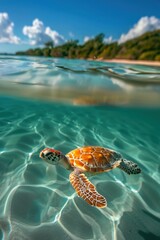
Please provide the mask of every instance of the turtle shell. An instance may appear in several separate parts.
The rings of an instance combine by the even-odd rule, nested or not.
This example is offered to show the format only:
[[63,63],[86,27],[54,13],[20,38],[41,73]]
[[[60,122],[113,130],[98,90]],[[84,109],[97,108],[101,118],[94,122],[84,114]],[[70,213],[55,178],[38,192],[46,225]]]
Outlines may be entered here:
[[121,155],[110,149],[97,146],[87,146],[79,148],[73,150],[66,155],[69,161],[70,165],[74,168],[78,168],[84,171],[91,172],[103,172],[108,171],[118,166],[121,160]]

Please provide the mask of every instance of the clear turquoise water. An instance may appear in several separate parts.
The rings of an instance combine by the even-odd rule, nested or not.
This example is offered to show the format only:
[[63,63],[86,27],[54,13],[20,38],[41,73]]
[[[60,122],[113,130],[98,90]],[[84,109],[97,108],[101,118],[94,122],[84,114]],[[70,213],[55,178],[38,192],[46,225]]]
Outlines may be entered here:
[[[159,239],[160,235],[160,148],[160,68],[130,65],[74,60],[0,56],[0,63],[0,239],[23,240],[78,240],[82,239],[91,240],[123,240]],[[75,148],[85,145],[98,145],[114,149],[121,153],[125,158],[135,161],[142,168],[142,174],[130,176],[118,169],[92,177],[91,181],[95,184],[99,192],[107,198],[108,207],[104,209],[98,209],[90,206],[76,195],[68,180],[69,172],[61,167],[48,165],[39,158],[39,152],[46,146],[58,149],[66,153]]]

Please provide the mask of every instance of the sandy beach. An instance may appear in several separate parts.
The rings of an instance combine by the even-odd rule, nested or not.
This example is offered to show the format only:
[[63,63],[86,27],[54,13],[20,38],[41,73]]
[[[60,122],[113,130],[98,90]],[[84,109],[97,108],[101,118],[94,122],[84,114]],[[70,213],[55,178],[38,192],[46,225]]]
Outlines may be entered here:
[[144,61],[138,60],[134,60],[118,59],[107,59],[109,60],[105,59],[91,59],[94,60],[108,62],[127,64],[134,64],[143,65],[152,66],[156,66],[160,67],[160,61],[152,61],[142,60]]

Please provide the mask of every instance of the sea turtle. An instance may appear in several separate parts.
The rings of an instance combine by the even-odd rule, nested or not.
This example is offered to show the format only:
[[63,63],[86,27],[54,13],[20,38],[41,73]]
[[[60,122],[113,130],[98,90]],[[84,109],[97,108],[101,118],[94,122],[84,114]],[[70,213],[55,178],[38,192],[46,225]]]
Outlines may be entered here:
[[71,183],[73,187],[76,191],[78,195],[82,198],[88,203],[93,206],[101,208],[106,207],[107,203],[105,198],[97,192],[96,187],[88,180],[87,176],[89,176],[109,171],[117,167],[124,171],[128,174],[137,174],[141,172],[140,168],[134,162],[123,159],[122,155],[119,153],[107,148],[96,146],[85,146],[71,151],[65,155],[61,152],[57,150],[50,148],[46,148],[40,152],[40,157],[47,162],[54,165],[59,164],[67,169],[72,171],[69,177]]

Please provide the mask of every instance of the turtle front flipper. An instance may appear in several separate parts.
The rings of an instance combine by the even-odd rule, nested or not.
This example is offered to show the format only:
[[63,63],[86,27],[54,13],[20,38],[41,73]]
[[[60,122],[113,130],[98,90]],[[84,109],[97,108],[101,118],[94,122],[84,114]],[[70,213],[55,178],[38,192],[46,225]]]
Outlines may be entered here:
[[70,181],[73,187],[76,191],[79,196],[84,199],[87,203],[91,205],[99,208],[103,208],[106,207],[107,203],[106,204],[106,199],[96,191],[96,187],[88,180],[84,173],[75,170],[70,174],[69,179],[70,177]]
[[142,171],[141,170],[136,163],[135,163],[131,161],[125,160],[127,159],[123,159],[120,163],[121,164],[117,167],[124,171],[128,174],[130,175],[131,174],[138,174]]

